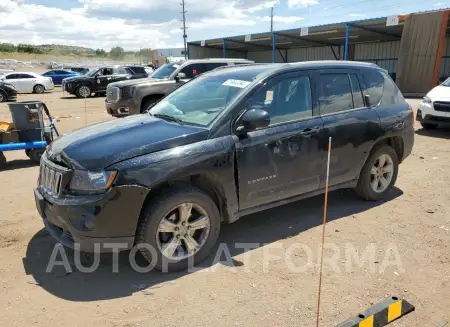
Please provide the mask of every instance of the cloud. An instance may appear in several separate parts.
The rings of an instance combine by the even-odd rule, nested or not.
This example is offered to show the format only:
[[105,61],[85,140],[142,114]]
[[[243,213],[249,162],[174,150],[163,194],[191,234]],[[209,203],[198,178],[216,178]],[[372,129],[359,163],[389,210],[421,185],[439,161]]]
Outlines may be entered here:
[[[293,16],[276,16],[276,14],[273,18],[274,22],[277,23],[281,23],[290,24],[299,22],[304,20],[304,18],[303,17]],[[271,19],[270,16],[264,16],[262,20],[266,22],[270,22]]]
[[288,6],[291,7],[304,7],[311,6],[319,4],[318,0],[288,0]]
[[445,5],[441,2],[437,2],[439,3],[436,3],[432,6],[436,7],[439,7]]

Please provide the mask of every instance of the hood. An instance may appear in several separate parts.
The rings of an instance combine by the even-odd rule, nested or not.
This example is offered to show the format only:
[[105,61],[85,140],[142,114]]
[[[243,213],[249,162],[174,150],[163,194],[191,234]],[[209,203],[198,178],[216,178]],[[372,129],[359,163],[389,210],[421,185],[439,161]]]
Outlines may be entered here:
[[149,78],[140,78],[142,79],[137,79],[127,80],[110,83],[107,88],[114,87],[122,88],[126,86],[131,86],[141,84],[145,84],[159,82],[163,81],[164,80]]
[[146,154],[188,144],[206,139],[208,135],[208,129],[189,125],[183,125],[173,122],[169,122],[146,114],[142,114],[96,124],[74,131],[57,139],[48,147],[47,152],[49,159],[64,162],[75,168],[91,170],[100,170],[118,162]]
[[89,80],[92,78],[82,75],[75,75],[71,77],[67,77],[63,79],[65,83],[70,82],[84,80]]
[[439,85],[430,91],[427,95],[427,97],[429,97],[434,101],[441,99],[450,99],[450,86],[445,86]]

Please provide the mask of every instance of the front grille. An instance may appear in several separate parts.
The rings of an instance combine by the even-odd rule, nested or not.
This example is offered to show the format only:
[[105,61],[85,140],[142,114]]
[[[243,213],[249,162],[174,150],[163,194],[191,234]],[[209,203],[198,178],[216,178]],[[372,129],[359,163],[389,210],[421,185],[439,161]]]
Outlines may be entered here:
[[434,108],[436,111],[449,112],[450,112],[450,102],[445,102],[437,101],[432,104],[434,104]]
[[63,190],[69,171],[66,167],[59,166],[53,163],[44,158],[45,154],[42,157],[40,168],[39,185],[43,191],[50,195],[54,197],[59,197]]
[[114,103],[116,103],[119,99],[120,93],[120,89],[116,87],[112,87],[107,89],[107,93],[106,98],[107,102]]

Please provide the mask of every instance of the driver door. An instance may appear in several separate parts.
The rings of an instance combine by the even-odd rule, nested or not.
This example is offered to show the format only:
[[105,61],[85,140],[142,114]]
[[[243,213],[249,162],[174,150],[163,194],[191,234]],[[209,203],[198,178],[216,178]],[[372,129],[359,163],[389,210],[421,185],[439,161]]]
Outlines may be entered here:
[[253,108],[265,110],[269,113],[271,121],[268,127],[249,132],[244,136],[240,136],[236,146],[239,186],[239,209],[244,210],[268,204],[319,189],[322,166],[322,155],[321,132],[323,128],[322,120],[318,113],[317,104],[314,104],[315,93],[310,73],[306,71],[289,73],[278,76],[263,85],[246,103],[245,109]]
[[107,85],[113,81],[112,79],[114,72],[112,68],[105,68],[101,70],[101,76],[100,74],[97,78],[97,86],[99,91],[106,91]]

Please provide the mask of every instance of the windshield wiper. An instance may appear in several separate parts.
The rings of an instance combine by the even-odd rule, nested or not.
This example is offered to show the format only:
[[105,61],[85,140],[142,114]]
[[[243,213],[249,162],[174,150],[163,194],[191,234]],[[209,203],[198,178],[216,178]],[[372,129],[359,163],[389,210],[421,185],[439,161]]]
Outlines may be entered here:
[[157,113],[157,114],[148,113],[152,116],[163,119],[169,121],[173,121],[179,123],[180,125],[184,125],[183,121],[178,118],[165,114],[161,114]]

